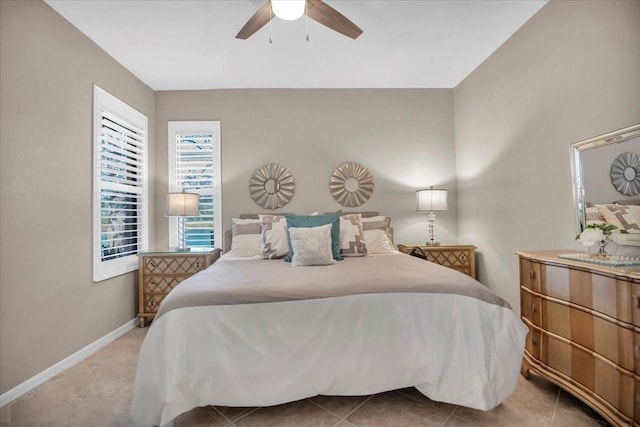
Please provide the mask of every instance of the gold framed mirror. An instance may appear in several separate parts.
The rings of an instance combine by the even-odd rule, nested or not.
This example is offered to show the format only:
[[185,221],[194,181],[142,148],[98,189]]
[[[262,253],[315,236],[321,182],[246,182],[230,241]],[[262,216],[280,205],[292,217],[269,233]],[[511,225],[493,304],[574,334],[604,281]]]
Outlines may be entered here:
[[347,207],[358,207],[368,201],[372,194],[374,189],[374,182],[373,177],[367,168],[356,162],[346,162],[337,167],[333,172],[330,178],[329,188],[332,196],[340,205]]
[[275,163],[269,163],[255,170],[250,179],[249,188],[250,196],[260,207],[271,210],[275,210],[288,204],[295,192],[295,184],[293,176],[287,168]]

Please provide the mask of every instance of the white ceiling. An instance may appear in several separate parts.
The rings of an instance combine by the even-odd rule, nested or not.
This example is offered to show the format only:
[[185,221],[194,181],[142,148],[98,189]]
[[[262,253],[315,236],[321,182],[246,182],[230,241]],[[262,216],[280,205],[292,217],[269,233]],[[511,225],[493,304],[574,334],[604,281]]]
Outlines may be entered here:
[[[454,88],[543,6],[548,0],[453,0],[435,1],[405,0],[324,0],[365,31],[358,39],[352,40],[313,21],[308,22],[310,41],[306,41],[305,19],[282,21],[276,18],[247,40],[236,39],[235,35],[264,1],[254,0],[44,0],[53,8],[140,79],[155,90],[235,88]],[[271,30],[273,44],[268,42]]]

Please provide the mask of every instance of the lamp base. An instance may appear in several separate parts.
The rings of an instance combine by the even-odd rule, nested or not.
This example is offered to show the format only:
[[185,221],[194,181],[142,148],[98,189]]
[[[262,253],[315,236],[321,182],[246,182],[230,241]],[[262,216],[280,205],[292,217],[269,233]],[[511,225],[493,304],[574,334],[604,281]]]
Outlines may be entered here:
[[426,242],[426,246],[439,246],[440,244],[440,242]]

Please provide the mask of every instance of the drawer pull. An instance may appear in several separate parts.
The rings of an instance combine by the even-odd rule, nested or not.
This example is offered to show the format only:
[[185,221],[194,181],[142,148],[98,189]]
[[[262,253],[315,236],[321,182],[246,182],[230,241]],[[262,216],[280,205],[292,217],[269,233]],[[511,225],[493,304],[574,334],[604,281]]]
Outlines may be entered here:
[[198,268],[199,270],[200,266],[200,261],[196,261],[196,268]]
[[152,268],[156,268],[157,267],[155,263],[152,261],[150,261],[149,264]]
[[533,313],[537,312],[535,311],[537,310],[535,305],[533,304],[531,304],[531,312]]
[[532,337],[532,343],[535,347],[536,346],[538,345],[538,341],[537,337],[533,336],[535,337]]
[[640,345],[636,345],[634,349],[635,358],[640,359]]
[[530,275],[529,273],[530,279],[535,280],[536,276],[536,272],[534,270],[530,270]]

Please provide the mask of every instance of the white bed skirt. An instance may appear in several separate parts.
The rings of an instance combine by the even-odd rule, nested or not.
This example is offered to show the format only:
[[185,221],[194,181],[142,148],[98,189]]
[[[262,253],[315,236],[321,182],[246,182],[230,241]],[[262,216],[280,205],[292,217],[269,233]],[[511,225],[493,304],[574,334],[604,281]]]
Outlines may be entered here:
[[390,294],[366,294],[298,301],[182,308],[168,312],[152,324],[141,348],[132,404],[132,417],[135,424],[147,426],[168,424],[177,416],[198,406],[214,405],[243,407],[276,405],[317,395],[365,395],[412,386],[434,400],[485,410],[495,407],[513,392],[517,383],[527,329],[511,309],[464,296],[448,294],[394,293]]

